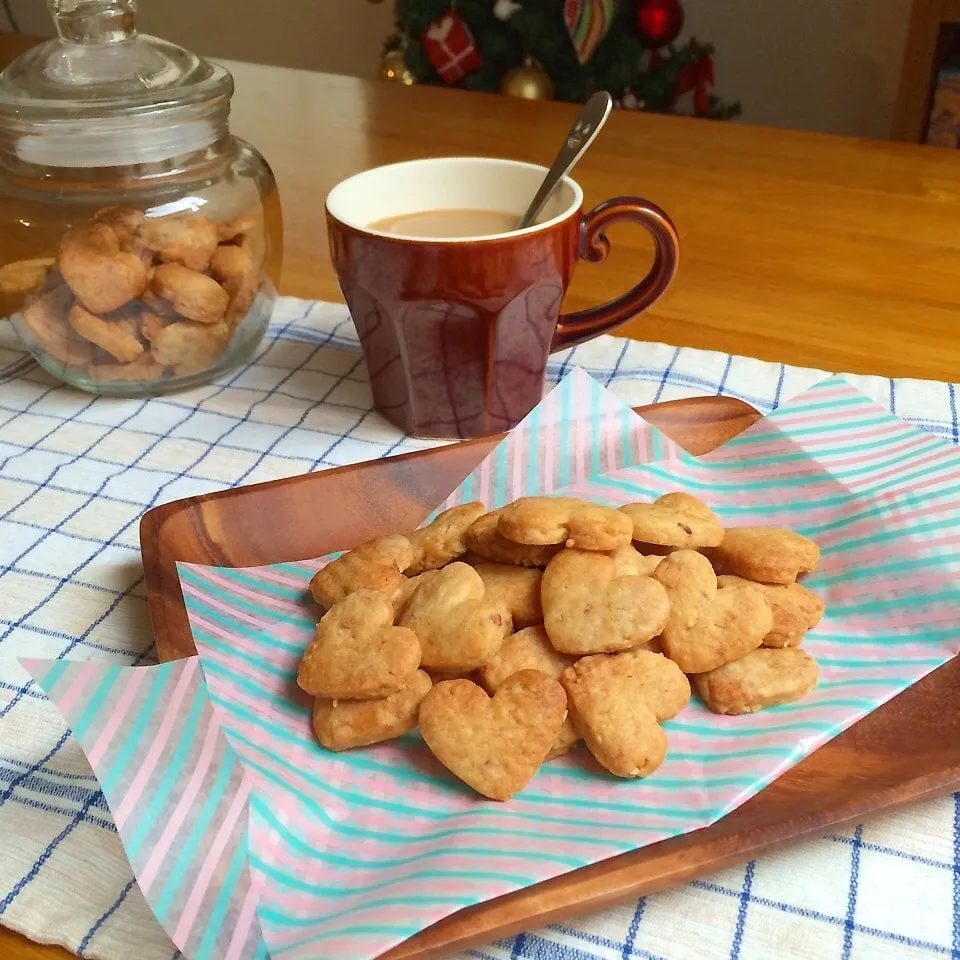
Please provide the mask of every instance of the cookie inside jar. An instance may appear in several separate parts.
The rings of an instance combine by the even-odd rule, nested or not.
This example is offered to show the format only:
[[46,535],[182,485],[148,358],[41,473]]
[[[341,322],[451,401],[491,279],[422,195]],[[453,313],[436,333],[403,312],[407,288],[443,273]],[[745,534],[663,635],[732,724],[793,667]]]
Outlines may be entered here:
[[46,361],[55,363],[73,383],[96,390],[100,384],[150,384],[161,390],[178,388],[197,376],[230,365],[231,346],[246,347],[252,336],[258,341],[262,317],[254,317],[253,330],[243,331],[260,295],[272,303],[273,290],[268,271],[262,216],[246,214],[217,223],[201,213],[181,213],[149,218],[134,207],[100,208],[86,223],[63,234],[55,257],[11,262],[0,268],[0,295],[23,298],[12,319],[24,339]]
[[171,44],[136,32],[133,1],[81,2],[51,6],[59,36],[28,51],[0,74],[0,159],[0,310],[43,368],[66,383],[94,393],[134,396],[171,392],[204,383],[247,361],[264,335],[276,296],[282,238],[279,200],[272,172],[256,149],[232,136],[227,123],[234,82],[227,71]]

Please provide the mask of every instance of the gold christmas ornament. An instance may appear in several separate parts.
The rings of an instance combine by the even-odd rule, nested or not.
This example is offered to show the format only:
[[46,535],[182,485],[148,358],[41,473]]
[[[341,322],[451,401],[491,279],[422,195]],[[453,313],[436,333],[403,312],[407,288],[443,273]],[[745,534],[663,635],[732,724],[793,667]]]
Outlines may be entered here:
[[396,49],[387,52],[383,55],[380,74],[382,79],[407,85],[413,85],[416,80],[406,64],[404,50]]
[[501,80],[500,92],[505,95],[534,100],[549,100],[553,98],[554,86],[550,77],[543,67],[531,58],[527,56],[521,66],[506,71]]

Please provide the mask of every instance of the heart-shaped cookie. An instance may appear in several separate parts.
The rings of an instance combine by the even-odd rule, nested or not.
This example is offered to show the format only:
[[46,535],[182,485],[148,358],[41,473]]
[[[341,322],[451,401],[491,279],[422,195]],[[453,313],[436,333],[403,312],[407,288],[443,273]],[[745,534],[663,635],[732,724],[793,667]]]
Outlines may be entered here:
[[127,317],[119,317],[107,319],[92,314],[78,303],[73,305],[68,315],[70,326],[82,337],[93,343],[122,363],[132,362],[143,354],[144,349],[138,335],[139,330],[133,320]]
[[573,498],[555,497],[527,497],[518,499],[503,509],[498,522],[498,529],[505,537],[517,543],[532,545],[560,544],[570,547],[595,551],[610,551],[630,544],[633,530],[633,524],[616,509]]
[[555,648],[562,653],[579,655],[626,650],[647,642],[660,633],[667,619],[669,604],[666,589],[652,577],[617,574],[622,567],[613,557],[600,552],[565,549],[552,560],[544,573],[541,590],[545,628]]
[[557,681],[536,670],[522,670],[509,677],[491,699],[480,687],[468,680],[453,680],[436,684],[421,702],[419,717],[421,733],[429,749],[448,770],[483,796],[496,800],[506,800],[523,788],[535,774],[556,740],[566,714],[566,695]]
[[564,672],[561,682],[568,696],[572,716],[589,749],[603,766],[615,775],[629,778],[647,776],[661,764],[666,754],[667,742],[659,723],[674,716],[689,702],[690,684],[676,664],[659,654],[636,650],[617,654],[585,657]]
[[409,590],[407,578],[400,572],[410,565],[415,554],[406,536],[390,535],[360,545],[323,567],[311,580],[310,589],[312,596],[321,607],[328,608],[358,590],[375,590],[390,598],[403,594]]
[[537,568],[529,568],[513,565],[481,562],[471,564],[481,577],[489,600],[509,611],[515,630],[543,623],[543,614],[541,602],[541,591],[542,571]]
[[663,555],[642,555],[633,545],[629,545],[608,553],[615,564],[615,576],[630,575],[648,577],[652,576],[657,567],[664,558]]
[[524,669],[534,669],[559,680],[565,670],[574,663],[574,658],[560,653],[555,649],[542,625],[537,625],[515,632],[506,639],[500,649],[480,670],[481,681],[486,690],[492,694],[513,674]]
[[95,224],[85,230],[69,235],[61,244],[58,254],[57,265],[65,281],[84,307],[93,314],[100,315],[118,309],[137,297],[146,289],[148,276],[147,267],[136,254],[121,250],[116,233],[107,224]]
[[405,582],[399,586],[391,596],[397,620],[401,617],[406,610],[412,597],[420,586],[434,577],[440,571],[430,570],[417,575],[405,578]]
[[568,714],[562,725],[555,741],[545,759],[545,763],[563,756],[570,752],[581,739],[580,733],[570,713],[568,703]]
[[469,550],[478,556],[490,561],[503,564],[533,567],[545,567],[561,548],[562,544],[534,545],[517,543],[505,537],[499,530],[499,519],[503,512],[501,509],[484,514],[471,524],[465,534],[465,542]]
[[712,712],[727,715],[739,715],[794,701],[807,695],[816,686],[818,678],[818,663],[805,651],[795,648],[773,649],[761,648],[749,653],[743,657],[709,672],[697,675],[693,680],[698,693]]
[[[479,672],[480,682],[491,695],[512,675],[524,669],[537,670],[559,681],[565,670],[575,662],[574,658],[560,653],[553,647],[545,630],[542,625],[535,625],[514,633],[507,638],[497,654],[483,666]],[[550,760],[566,754],[580,738],[569,714],[546,758]],[[523,573],[534,572],[515,567],[510,569]]]
[[205,216],[189,213],[179,213],[143,220],[138,229],[138,237],[146,247],[155,253],[165,263],[176,263],[194,271],[207,271],[218,245],[218,233],[216,225]]
[[480,501],[456,506],[441,513],[428,525],[406,535],[415,553],[415,559],[404,572],[409,576],[440,568],[463,555],[467,549],[464,538],[467,530],[473,522],[486,513],[486,508]]
[[387,697],[408,685],[416,674],[420,661],[420,645],[415,633],[407,628],[394,626],[394,609],[390,599],[375,591],[356,591],[332,607],[322,618],[317,626],[315,637],[302,658],[298,671],[298,684],[307,694],[334,699],[371,699]]
[[770,527],[727,528],[721,544],[705,551],[719,573],[735,575],[749,580],[767,583],[784,584],[794,582],[799,575],[816,569],[820,556],[819,548],[813,541],[793,531]]
[[[807,631],[819,623],[824,611],[824,601],[811,591],[799,583],[781,585],[767,584],[756,584],[763,592],[771,608],[773,619],[773,625],[769,633],[763,638],[762,646],[772,648],[794,647],[800,645]],[[717,579],[720,588],[739,582],[741,578],[722,574]]]
[[213,278],[176,263],[162,263],[154,269],[151,284],[153,292],[172,303],[173,309],[183,317],[200,323],[215,324],[224,318],[229,302],[229,296],[226,290]]
[[483,582],[478,573],[465,563],[455,562],[437,571],[414,592],[399,620],[399,624],[414,631],[419,639],[422,653],[422,666],[426,669],[445,672],[473,670],[483,664],[498,651],[510,629],[509,615],[486,598]]
[[679,550],[666,556],[653,575],[666,589],[669,597],[670,611],[660,638],[663,651],[686,673],[703,673],[734,660],[757,648],[773,626],[773,617],[769,604],[758,586],[740,579],[718,588],[716,576],[707,558],[695,551]]
[[383,699],[369,700],[336,700],[316,698],[313,713],[313,727],[319,741],[326,748],[335,752],[381,742],[399,737],[413,729],[417,725],[419,705],[431,686],[431,678],[423,671],[417,671],[408,685],[401,690]]
[[689,494],[678,492],[663,495],[652,503],[638,503],[626,505],[619,509],[631,519],[633,526],[632,538],[637,542],[672,548],[695,548],[713,546],[721,543],[724,531],[718,519],[703,502]]

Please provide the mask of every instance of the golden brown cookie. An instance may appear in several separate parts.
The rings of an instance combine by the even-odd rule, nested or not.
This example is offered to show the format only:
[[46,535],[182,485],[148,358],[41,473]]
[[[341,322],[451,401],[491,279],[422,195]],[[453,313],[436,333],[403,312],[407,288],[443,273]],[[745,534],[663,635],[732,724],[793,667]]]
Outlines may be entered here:
[[100,223],[67,235],[61,243],[57,259],[57,265],[63,278],[84,307],[96,316],[116,310],[138,297],[146,288],[148,276],[147,267],[136,254],[121,250],[117,235],[108,225]]
[[694,684],[700,696],[711,711],[718,714],[737,715],[749,713],[802,698],[813,690],[818,681],[818,663],[802,649],[792,648],[775,649],[761,648],[712,671],[694,676]]
[[675,717],[688,704],[691,694],[690,683],[678,665],[662,654],[637,649],[614,654],[601,654],[580,658],[560,676],[563,683],[574,682],[586,686],[598,694],[605,689],[607,696],[618,696],[622,693],[630,698],[643,700],[659,723]]
[[440,671],[469,671],[481,666],[499,650],[511,627],[508,614],[486,598],[483,583],[478,573],[466,564],[455,562],[438,571],[415,591],[398,623],[413,630],[419,638],[422,652],[421,663],[425,669]]
[[211,261],[210,268],[211,273],[223,286],[230,297],[228,316],[237,317],[246,312],[255,297],[260,281],[260,277],[263,264],[263,251],[258,249],[251,235],[242,235],[238,242],[219,245]]
[[820,552],[816,544],[804,536],[789,530],[771,527],[744,527],[727,529],[719,546],[704,551],[713,563],[718,573],[735,575],[750,580],[767,583],[787,584],[795,581],[799,575],[815,570],[819,562]]
[[678,492],[663,495],[652,503],[637,503],[626,505],[619,509],[631,519],[633,526],[632,540],[642,543],[672,548],[697,548],[718,545],[723,537],[723,529],[718,519],[702,501],[686,493]]
[[480,687],[468,680],[454,680],[437,684],[421,702],[419,718],[421,733],[429,749],[448,770],[483,796],[496,800],[506,800],[523,788],[535,774],[556,741],[566,714],[566,695],[557,681],[537,671],[524,669],[508,678],[491,699]]
[[151,354],[146,353],[130,363],[102,363],[90,364],[88,368],[88,374],[91,378],[101,382],[128,382],[142,380],[155,380],[160,378],[164,375],[165,367],[155,362]]
[[464,539],[467,530],[471,524],[486,512],[485,506],[478,501],[453,507],[441,513],[429,524],[410,533],[406,534],[415,552],[415,560],[405,572],[410,576],[437,569],[457,559],[465,553],[467,549]]
[[209,268],[219,240],[217,227],[206,217],[198,214],[186,213],[147,219],[138,227],[138,238],[165,263],[174,263],[201,273]]
[[558,544],[585,550],[608,551],[631,544],[632,524],[616,509],[573,498],[555,497],[525,497],[515,501],[504,508],[499,518],[498,529],[506,538],[517,543],[532,545],[545,545]]
[[[773,619],[773,626],[762,642],[763,646],[772,648],[795,647],[801,643],[807,631],[819,623],[824,611],[824,602],[810,590],[798,583],[781,585],[767,584],[756,584],[763,592],[771,608]],[[718,578],[718,586],[722,587],[740,581],[741,578],[721,574]]]
[[575,724],[595,758],[610,772],[622,777],[644,777],[654,771],[666,756],[667,742],[659,723],[677,714],[690,700],[690,684],[675,663],[660,655],[646,651],[628,651],[620,654],[591,656],[582,659],[565,671],[561,680],[568,697]]
[[545,628],[554,647],[562,653],[578,655],[625,650],[647,642],[660,633],[667,619],[669,604],[667,594],[662,585],[652,578],[629,575],[617,575],[617,562],[605,553],[572,549],[565,549],[552,560],[544,573],[541,590]]
[[69,325],[67,318],[73,298],[69,289],[64,284],[30,300],[19,315],[22,322],[38,345],[56,360],[67,366],[84,366],[92,361],[94,354],[93,344],[78,336]]
[[383,594],[392,601],[403,594],[408,588],[408,582],[401,572],[411,562],[413,551],[406,537],[399,535],[390,535],[360,545],[332,561],[315,574],[310,583],[310,592],[320,607],[329,608],[357,590],[374,590]]
[[406,687],[386,698],[371,700],[332,700],[319,697],[315,702],[313,713],[313,728],[321,744],[329,750],[339,751],[386,741],[403,735],[417,726],[420,703],[432,686],[429,675],[418,670]]
[[608,553],[614,561],[615,575],[620,576],[629,575],[650,577],[664,557],[660,555],[643,555],[634,547],[630,545]]
[[99,209],[92,218],[94,222],[104,224],[110,227],[116,235],[121,248],[137,252],[137,232],[146,219],[145,215],[141,211],[131,207],[113,206]]
[[420,585],[432,578],[438,571],[432,570],[410,577],[405,577],[405,582],[399,585],[392,598],[397,620],[405,612],[410,600]]
[[217,247],[210,264],[210,271],[213,277],[220,281],[231,293],[231,288],[248,276],[255,268],[252,245],[242,242],[235,244],[225,244]]
[[168,324],[168,320],[148,309],[144,308],[140,312],[139,320],[138,324],[140,336],[149,343],[152,343]]
[[206,324],[216,324],[224,318],[229,302],[229,295],[215,279],[176,263],[162,263],[154,269],[151,285],[153,291],[159,296],[171,302],[174,310],[186,319]]
[[[542,625],[537,625],[518,631],[507,638],[499,652],[479,670],[479,682],[490,694],[494,694],[501,684],[516,672],[525,669],[533,669],[559,680],[565,670],[575,662],[575,658],[561,654],[554,649]],[[561,728],[556,742],[548,753],[547,760],[554,759],[567,753],[580,738],[569,715]]]
[[670,612],[660,638],[663,651],[686,673],[703,673],[743,656],[758,646],[774,625],[770,606],[759,587],[745,581],[729,582],[718,590],[717,579],[709,562],[702,554],[689,550],[679,550],[664,559],[653,575],[666,589],[669,596]]
[[561,544],[547,545],[528,545],[516,543],[508,539],[500,533],[498,526],[502,510],[495,510],[481,516],[467,529],[464,540],[470,551],[480,557],[498,563],[534,567],[545,567],[549,562],[562,548]]
[[128,318],[105,319],[91,313],[79,304],[74,304],[68,315],[68,321],[73,329],[81,336],[98,346],[121,363],[130,363],[142,355],[144,347],[138,336],[138,329],[135,323]]
[[252,233],[258,225],[259,221],[256,216],[248,214],[239,216],[230,220],[217,224],[218,239],[223,243],[228,243],[243,235]]
[[539,568],[527,568],[513,565],[484,562],[478,562],[472,565],[480,575],[487,592],[487,597],[508,610],[515,630],[544,622],[540,595],[542,572]]
[[144,308],[157,315],[166,322],[181,319],[176,313],[171,302],[161,297],[148,287],[141,296],[140,301]]
[[562,725],[554,743],[548,752],[544,762],[548,762],[563,756],[570,752],[582,738],[569,712]]
[[55,263],[54,258],[38,258],[11,262],[0,267],[0,294],[9,295],[23,295],[37,290],[43,283],[50,269]]
[[298,685],[309,694],[334,699],[369,699],[382,698],[397,692],[411,682],[420,664],[420,646],[416,635],[407,628],[394,626],[394,609],[390,599],[375,591],[361,590],[352,593],[329,609],[317,625],[315,637],[305,652],[298,669]]
[[185,320],[168,324],[161,329],[154,331],[152,342],[154,359],[160,364],[173,367],[176,375],[187,375],[205,370],[218,359],[225,349],[230,337],[230,327],[224,322],[210,325]]
[[500,649],[480,670],[482,684],[488,692],[493,693],[508,677],[522,669],[535,669],[558,680],[566,669],[575,662],[575,658],[557,652],[551,643],[542,625],[525,628],[507,637]]

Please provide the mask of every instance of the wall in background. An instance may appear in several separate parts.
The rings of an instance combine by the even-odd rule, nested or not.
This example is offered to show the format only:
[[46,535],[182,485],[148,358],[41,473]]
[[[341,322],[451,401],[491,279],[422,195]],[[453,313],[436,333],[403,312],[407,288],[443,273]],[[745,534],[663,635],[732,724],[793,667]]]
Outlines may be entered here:
[[[387,0],[376,4],[363,0],[188,0],[138,0],[137,25],[142,31],[161,36],[206,56],[243,60],[360,76],[374,76],[379,64],[382,43],[393,27],[392,2]],[[8,0],[21,32],[47,35],[54,32],[46,4],[34,0]]]
[[[899,76],[911,0],[685,0],[688,33],[716,43],[718,90],[727,98],[743,101],[745,122],[872,137],[888,136]],[[140,0],[138,20],[143,30],[165,37],[208,56],[238,59],[369,77],[375,75],[383,40],[392,28],[392,3],[388,0],[376,4],[361,0],[238,0]],[[34,0],[9,0],[21,31],[48,34],[52,27],[45,6]]]
[[687,33],[716,44],[716,80],[724,98],[742,100],[745,122],[880,138],[888,137],[904,51],[911,0],[685,0]]

